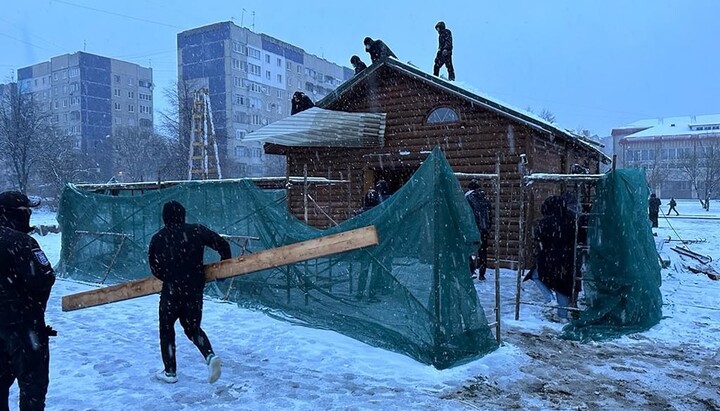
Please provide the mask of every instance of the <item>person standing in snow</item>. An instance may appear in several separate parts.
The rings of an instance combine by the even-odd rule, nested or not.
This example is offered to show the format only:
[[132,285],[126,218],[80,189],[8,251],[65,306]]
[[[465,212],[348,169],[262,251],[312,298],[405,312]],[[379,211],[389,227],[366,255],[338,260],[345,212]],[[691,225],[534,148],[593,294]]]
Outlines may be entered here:
[[666,215],[668,215],[671,213],[669,212],[675,211],[677,217],[679,214],[677,210],[676,211],[676,206],[677,204],[673,196],[671,199],[669,203],[669,209]]
[[481,280],[485,280],[485,274],[487,267],[487,251],[489,239],[489,234],[491,226],[490,205],[483,190],[477,180],[473,179],[469,184],[465,196],[472,210],[476,224],[480,234],[480,244],[476,255],[470,256],[470,265],[472,277]]
[[661,200],[653,193],[651,193],[649,201],[649,217],[651,224],[653,228],[658,227],[658,217],[660,209],[661,204]]
[[34,238],[28,235],[34,228],[30,226],[31,208],[39,206],[39,201],[32,201],[25,195],[17,191],[7,191],[0,194],[0,410],[9,410],[9,389],[17,379],[19,390],[19,407],[20,411],[44,410],[49,380],[49,337],[57,335],[53,329],[45,324],[45,309],[56,277],[49,261]]
[[378,193],[380,197],[381,202],[383,202],[390,197],[390,190],[388,184],[384,179],[381,179],[377,181],[375,185],[375,189]]
[[363,41],[366,50],[369,54],[371,59],[371,63],[375,63],[379,61],[383,60],[389,57],[397,58],[390,48],[381,40],[374,40],[369,37],[365,37]]
[[148,259],[152,274],[163,282],[160,298],[159,313],[159,323],[160,345],[164,368],[156,374],[157,378],[168,383],[176,383],[175,322],[179,320],[186,335],[198,349],[204,357],[209,370],[208,382],[213,383],[221,376],[221,359],[215,355],[207,336],[201,327],[203,299],[203,291],[206,283],[203,267],[203,255],[205,246],[219,252],[222,261],[231,258],[231,250],[228,242],[215,232],[200,224],[187,224],[185,220],[186,210],[177,200],[164,204],[162,215],[165,226],[152,237],[149,247]]
[[439,35],[438,40],[439,44],[438,49],[434,63],[433,73],[435,76],[439,76],[439,71],[442,66],[445,65],[448,73],[448,78],[451,82],[455,80],[455,74],[452,59],[453,44],[451,31],[447,29],[444,22],[441,21],[436,24],[435,28]]
[[574,286],[573,269],[573,258],[575,243],[575,231],[572,220],[567,217],[566,206],[561,196],[550,196],[543,203],[541,210],[543,217],[539,220],[534,229],[535,261],[536,274],[533,278],[541,292],[546,296],[547,301],[554,291],[558,307],[557,314],[561,321],[566,321],[568,317],[567,307],[574,289],[579,292],[579,282]]
[[355,72],[355,76],[361,72],[365,69],[367,68],[367,66],[357,55],[353,55],[350,60],[351,63],[354,68]]
[[310,98],[302,92],[296,91],[293,95],[291,102],[291,115],[293,115],[314,107],[314,104]]

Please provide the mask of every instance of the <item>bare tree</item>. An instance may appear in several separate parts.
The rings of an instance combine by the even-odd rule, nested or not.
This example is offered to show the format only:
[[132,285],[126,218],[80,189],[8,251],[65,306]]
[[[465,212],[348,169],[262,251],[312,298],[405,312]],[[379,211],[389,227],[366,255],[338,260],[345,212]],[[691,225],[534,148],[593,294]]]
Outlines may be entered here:
[[53,143],[55,135],[50,122],[51,114],[39,104],[34,93],[21,89],[19,85],[13,83],[2,96],[0,100],[0,155],[10,169],[15,184],[20,192],[27,193],[28,183],[34,170],[45,154],[48,146]]
[[556,123],[556,118],[554,114],[549,110],[545,108],[543,108],[541,112],[540,112],[538,116],[552,124]]
[[46,187],[43,194],[54,197],[58,196],[65,185],[71,182],[85,182],[96,181],[98,177],[98,170],[95,161],[76,147],[77,137],[72,135],[56,132],[55,137],[46,145],[45,154],[38,162],[37,175],[37,181],[40,186]]
[[720,140],[716,138],[714,139],[708,139],[698,140],[693,149],[687,154],[681,157],[678,161],[678,167],[682,172],[690,181],[704,207],[709,209],[707,200],[713,197],[720,188]]
[[121,174],[124,181],[137,182],[159,179],[161,171],[171,156],[170,143],[166,138],[156,133],[151,129],[140,127],[124,127],[115,129],[110,138],[114,169]]
[[179,81],[163,91],[169,109],[160,113],[160,123],[163,134],[167,137],[169,155],[166,165],[159,171],[163,178],[178,179],[187,179],[189,150],[192,124],[192,109],[194,92],[198,87],[193,81]]

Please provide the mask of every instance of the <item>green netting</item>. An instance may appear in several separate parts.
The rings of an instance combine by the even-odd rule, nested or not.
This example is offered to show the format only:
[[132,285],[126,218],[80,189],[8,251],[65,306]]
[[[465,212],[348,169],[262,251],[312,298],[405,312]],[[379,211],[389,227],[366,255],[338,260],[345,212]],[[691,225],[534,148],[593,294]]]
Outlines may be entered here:
[[588,236],[590,251],[588,259],[588,269],[584,276],[584,286],[587,308],[581,313],[579,318],[563,329],[563,337],[577,340],[604,340],[649,329],[660,321],[662,314],[662,304],[660,266],[647,214],[649,193],[644,171],[635,169],[624,169],[610,172],[599,181],[591,215]]
[[[134,196],[114,196],[84,193],[68,186],[63,193],[58,219],[63,233],[61,259],[58,269],[61,276],[93,282],[117,283],[149,275],[146,253],[150,237],[161,227],[161,207],[167,200],[178,200],[187,207],[188,222],[200,222],[222,234],[259,237],[260,241],[250,241],[248,251],[253,252],[374,224],[381,242],[376,246],[241,276],[206,287],[206,292],[252,307],[266,307],[314,327],[330,329],[376,346],[399,352],[441,369],[479,357],[497,347],[468,272],[468,259],[479,236],[471,212],[456,178],[440,150],[436,149],[402,189],[380,205],[330,229],[320,230],[306,225],[288,213],[283,192],[260,190],[249,180],[207,183],[191,182]],[[208,262],[217,257],[213,252],[207,252]],[[239,249],[236,243],[232,251],[236,256]]]

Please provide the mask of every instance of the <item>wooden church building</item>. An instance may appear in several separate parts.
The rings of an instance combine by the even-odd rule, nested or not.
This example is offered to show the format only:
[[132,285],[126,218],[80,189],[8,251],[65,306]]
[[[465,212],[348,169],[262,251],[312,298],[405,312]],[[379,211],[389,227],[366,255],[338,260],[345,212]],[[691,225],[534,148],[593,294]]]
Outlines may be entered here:
[[[286,155],[288,176],[326,179],[335,184],[294,184],[288,191],[288,206],[298,218],[318,227],[327,227],[351,217],[361,208],[364,195],[381,178],[389,184],[391,193],[399,189],[410,177],[433,148],[440,146],[455,173],[476,174],[494,173],[498,159],[500,164],[501,233],[500,244],[502,266],[513,266],[518,257],[519,221],[522,200],[521,179],[521,162],[528,173],[569,173],[575,163],[594,173],[599,173],[600,162],[610,162],[598,145],[522,110],[516,109],[422,71],[411,65],[389,58],[368,67],[317,103],[317,107],[276,122],[246,137],[266,142],[264,148],[267,153]],[[559,194],[560,187],[551,187],[538,198],[529,198],[526,220],[531,222],[539,216],[539,205],[546,195]],[[459,174],[461,187],[465,189],[471,178]],[[489,179],[484,190],[492,198],[493,190]]]

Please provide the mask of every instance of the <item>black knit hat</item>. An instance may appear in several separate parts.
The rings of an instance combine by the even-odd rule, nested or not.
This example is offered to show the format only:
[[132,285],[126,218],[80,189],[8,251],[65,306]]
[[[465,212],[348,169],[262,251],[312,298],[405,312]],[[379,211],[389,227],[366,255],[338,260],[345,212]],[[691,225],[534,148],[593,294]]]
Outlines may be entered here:
[[481,187],[479,183],[476,179],[473,179],[468,185],[468,189],[471,190],[476,190],[480,188]]
[[32,200],[25,195],[17,191],[7,191],[0,193],[0,207],[7,208],[35,207],[40,206],[40,200]]

